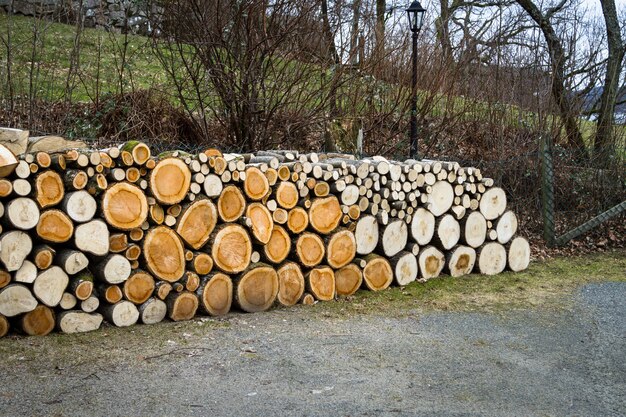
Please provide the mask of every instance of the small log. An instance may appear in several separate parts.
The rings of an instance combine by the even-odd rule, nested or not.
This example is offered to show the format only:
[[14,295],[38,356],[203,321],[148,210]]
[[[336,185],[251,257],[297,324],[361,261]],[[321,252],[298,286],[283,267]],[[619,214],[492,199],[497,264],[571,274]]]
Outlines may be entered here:
[[200,307],[203,312],[212,316],[219,316],[227,314],[230,310],[233,297],[233,286],[231,278],[227,275],[221,272],[217,272],[204,277],[201,281],[200,285],[196,291],[200,303]]
[[427,245],[431,242],[435,229],[435,217],[431,212],[423,208],[418,208],[414,214],[411,223],[411,236],[415,242],[422,246]]
[[248,167],[245,172],[246,173],[246,177],[244,181],[244,186],[243,186],[246,196],[252,200],[259,200],[269,193],[270,189],[269,181],[266,176],[262,171],[255,167]]
[[519,272],[528,268],[530,260],[530,246],[527,240],[522,237],[515,237],[506,247],[507,252],[508,268],[514,272]]
[[23,230],[29,230],[34,228],[38,223],[40,214],[39,209],[35,201],[30,198],[20,197],[12,200],[7,204],[3,219],[13,228]]
[[94,313],[92,314],[81,311],[72,310],[63,312],[58,315],[56,325],[57,329],[63,333],[68,333],[66,334],[89,332],[99,329],[104,317],[100,314]]
[[250,203],[246,210],[246,217],[250,222],[253,237],[257,239],[260,243],[265,244],[269,242],[274,226],[272,215],[265,205],[258,203]]
[[123,293],[121,289],[118,285],[113,285],[105,284],[99,283],[101,284],[97,284],[97,291],[100,297],[104,299],[108,304],[114,304],[122,300],[123,296]]
[[42,270],[46,269],[51,266],[54,260],[56,253],[55,249],[47,245],[42,244],[34,247],[31,253],[31,257],[34,263],[38,269]]
[[70,310],[75,308],[78,303],[78,301],[74,294],[68,292],[64,292],[60,302],[59,303],[58,307],[59,307],[63,310]]
[[74,190],[81,190],[85,188],[88,184],[89,178],[86,172],[81,170],[69,170],[65,171],[64,178],[64,184],[67,189]]
[[191,181],[191,171],[187,165],[183,160],[173,157],[169,157],[160,160],[153,169],[150,174],[150,189],[153,195],[159,203],[171,205],[181,202],[188,193]]
[[361,268],[358,265],[351,263],[339,269],[334,272],[335,278],[335,285],[337,296],[348,296],[352,295],[361,287],[363,280],[363,276]]
[[133,325],[139,320],[139,312],[136,306],[130,302],[125,300],[123,300],[111,305],[104,305],[100,307],[100,311],[106,320],[110,323],[118,327],[125,327]]
[[151,275],[143,271],[134,271],[124,283],[123,288],[123,294],[125,299],[137,305],[145,303],[151,296],[155,289],[155,281]]
[[66,194],[61,205],[62,210],[75,222],[82,223],[92,220],[97,210],[97,204],[95,199],[87,192],[82,190],[77,191]]
[[221,179],[218,175],[210,174],[205,177],[203,185],[204,193],[210,198],[217,197],[221,195],[223,188],[223,184]]
[[445,265],[445,255],[433,246],[428,246],[421,249],[418,258],[419,269],[421,278],[428,279],[439,276]]
[[195,294],[187,291],[183,291],[179,293],[170,293],[166,300],[167,309],[169,318],[174,321],[184,321],[192,319],[195,315],[199,305],[198,299]]
[[157,298],[150,298],[140,306],[139,306],[138,310],[140,314],[140,321],[144,324],[150,325],[151,324],[155,324],[160,322],[164,319],[167,314],[167,306],[165,302]]
[[178,234],[187,245],[193,249],[199,249],[205,245],[214,229],[217,222],[217,211],[215,205],[208,199],[199,199],[184,208],[178,219],[176,230]]
[[270,308],[274,302],[277,296],[279,287],[277,274],[274,268],[264,264],[253,264],[233,280],[235,302],[241,310],[248,312],[255,312],[264,311]]
[[500,187],[494,187],[487,190],[482,196],[480,200],[479,209],[487,221],[488,220],[494,220],[503,214],[506,209],[507,201],[505,192]]
[[275,196],[276,194],[276,201],[280,207],[286,209],[290,209],[296,206],[299,198],[299,194],[297,189],[295,185],[291,182],[286,181],[282,181],[276,189]]
[[29,255],[32,250],[32,241],[29,235],[21,231],[10,231],[0,235],[0,259],[5,266],[6,270],[10,272],[17,271],[22,265],[27,256]]
[[387,257],[393,257],[406,247],[408,236],[408,228],[406,224],[402,219],[389,222],[389,224],[383,227],[379,238],[378,247],[380,253]]
[[373,252],[376,248],[379,238],[379,228],[377,220],[374,216],[368,215],[362,217],[357,221],[355,231],[354,233],[356,242],[356,252],[360,255],[366,255]]
[[518,223],[517,218],[513,211],[509,210],[502,214],[498,220],[497,220],[495,229],[497,233],[497,239],[499,243],[504,244],[508,243],[517,231]]
[[151,152],[149,147],[145,144],[141,142],[137,141],[128,141],[120,147],[120,150],[130,152],[133,160],[136,164],[141,165],[145,164],[149,160],[151,156]]
[[127,280],[131,273],[131,266],[129,260],[119,254],[110,254],[97,264],[93,270],[94,275],[101,281],[111,284],[120,284]]
[[347,229],[343,229],[336,232],[326,239],[326,258],[328,265],[335,269],[340,268],[350,263],[354,258],[356,254],[356,240],[353,232]]
[[225,187],[220,196],[217,203],[217,210],[222,221],[227,222],[234,222],[242,216],[246,207],[246,202],[242,193],[241,194],[240,187],[232,186]]
[[10,328],[10,326],[9,322],[5,316],[0,315],[0,338],[5,337],[8,332]]
[[476,250],[477,262],[476,264],[478,272],[485,275],[495,275],[501,273],[506,266],[507,258],[507,254],[504,246],[496,242],[490,242],[485,244]]
[[288,211],[282,208],[278,208],[272,213],[272,217],[275,223],[282,225],[286,224],[288,220]]
[[290,231],[295,234],[298,234],[304,231],[308,226],[309,221],[308,218],[308,213],[303,208],[299,207],[295,207],[289,211],[287,221],[287,226]]
[[157,281],[156,284],[155,294],[159,299],[164,300],[166,299],[169,294],[173,289],[172,285],[169,283],[165,281]]
[[474,249],[470,247],[459,245],[447,252],[446,257],[446,271],[453,277],[459,277],[465,275],[470,274],[474,267],[476,259],[476,253]]
[[295,262],[287,262],[280,267],[277,271],[279,286],[279,290],[277,296],[277,301],[284,306],[294,306],[301,298],[305,288],[305,281],[300,267]]
[[211,246],[211,255],[216,266],[223,271],[227,273],[236,273],[245,270],[249,265],[252,252],[252,246],[250,237],[247,232],[242,226],[235,224],[228,224],[218,227],[212,236],[209,242]]
[[402,251],[389,260],[394,272],[395,283],[400,286],[405,286],[416,280],[418,273],[418,265],[416,256],[412,252]]
[[317,302],[312,294],[308,293],[305,293],[302,297],[300,301],[301,304],[306,305],[313,305]]
[[181,278],[185,269],[185,253],[182,241],[178,235],[170,228],[163,226],[158,226],[147,233],[143,243],[143,254],[147,268],[152,274],[161,279],[170,282],[175,282]]
[[200,280],[199,275],[194,272],[190,271],[186,271],[183,277],[180,282],[184,285],[184,287],[187,291],[194,292],[196,291],[200,284]]
[[36,227],[36,232],[39,237],[45,241],[55,243],[62,243],[70,240],[74,231],[74,226],[71,220],[63,211],[55,209],[51,209],[42,212]]
[[150,219],[155,223],[158,225],[163,224],[165,219],[165,212],[161,206],[157,204],[155,204],[150,206],[149,211]]
[[38,305],[35,309],[25,314],[20,318],[18,327],[26,334],[30,336],[44,336],[50,333],[55,328],[55,315],[52,309],[44,305]]
[[44,304],[50,307],[58,305],[69,283],[69,277],[59,266],[53,266],[39,273],[33,284],[32,290],[34,295]]
[[330,234],[338,225],[342,218],[342,214],[341,207],[338,200],[334,195],[330,197],[322,198],[318,198],[313,201],[309,210],[309,222],[313,229],[319,233],[324,234]]
[[436,230],[433,241],[436,246],[446,251],[454,247],[460,239],[460,225],[453,215],[447,214],[436,219]]
[[461,222],[461,241],[473,248],[477,248],[482,245],[485,241],[487,230],[487,223],[483,215],[478,211],[471,211]]
[[[4,178],[9,176],[13,173],[19,162],[15,156],[15,154],[3,144],[0,144],[0,178]],[[25,136],[28,137],[28,131]],[[0,137],[2,137],[2,133],[0,133]]]
[[96,311],[99,307],[100,303],[100,300],[94,295],[93,295],[88,298],[80,303],[80,306],[81,310],[87,313],[91,313]]
[[125,182],[120,182],[113,185],[106,190],[102,199],[102,210],[103,216],[107,223],[113,227],[122,230],[130,230],[138,227],[147,220],[148,212],[148,206],[145,194],[139,187]]
[[63,181],[59,174],[51,170],[47,170],[36,176],[35,182],[35,199],[41,208],[44,208],[56,205],[61,202],[64,196],[65,192]]
[[296,255],[302,265],[309,268],[317,265],[324,259],[325,253],[325,246],[323,241],[317,234],[308,232],[300,235],[297,240],[295,246]]
[[335,298],[335,278],[333,270],[327,266],[320,266],[312,269],[305,276],[305,280],[307,285],[307,289],[317,300],[324,301],[329,301]]
[[375,254],[368,254],[365,259],[367,263],[363,270],[363,282],[368,289],[374,291],[379,291],[388,288],[393,280],[393,271],[389,262],[384,258]]
[[24,260],[21,267],[15,272],[14,277],[14,282],[29,283],[33,283],[36,278],[37,274],[37,269],[36,265],[32,262],[28,260]]
[[109,251],[109,231],[105,222],[98,219],[76,226],[74,234],[74,244],[81,251],[90,253],[97,256],[105,256]]
[[11,275],[8,271],[0,269],[0,289],[6,287],[11,281]]
[[109,235],[109,251],[115,253],[125,252],[128,247],[128,235],[124,233],[117,233]]
[[93,277],[89,271],[86,271],[71,277],[69,283],[68,288],[71,292],[78,300],[82,301],[86,300],[92,296],[94,287]]
[[192,260],[187,262],[187,269],[197,273],[202,276],[209,274],[213,268],[213,260],[209,254],[203,253],[194,253]]
[[[267,260],[273,263],[278,264],[287,258],[291,250],[291,237],[283,227],[274,224],[269,241],[263,246],[264,253]],[[299,299],[300,295],[296,298]]]
[[124,253],[124,256],[130,261],[134,261],[138,260],[140,255],[141,255],[141,247],[138,245],[133,243],[133,244],[128,245],[128,247]]
[[26,197],[32,194],[32,187],[31,183],[27,180],[23,179],[15,179],[12,184],[12,192],[16,195],[22,197]]
[[[6,197],[10,195],[13,191],[13,183],[10,181],[4,178],[0,178],[0,197]],[[29,189],[28,192],[24,195],[28,195],[31,191]]]

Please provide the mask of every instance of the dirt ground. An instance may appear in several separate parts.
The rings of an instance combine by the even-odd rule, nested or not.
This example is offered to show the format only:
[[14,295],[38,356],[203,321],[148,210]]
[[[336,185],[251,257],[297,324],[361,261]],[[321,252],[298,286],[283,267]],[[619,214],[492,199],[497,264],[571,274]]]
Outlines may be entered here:
[[108,327],[102,331],[81,335],[53,335],[43,338],[6,338],[0,341],[0,414],[7,416],[102,416],[313,415],[512,416],[626,416],[626,282],[587,284],[562,302],[523,309],[501,309],[495,312],[426,312],[416,309],[356,313],[323,304],[276,310],[261,314],[233,314],[224,319],[198,319],[192,322],[120,329]]

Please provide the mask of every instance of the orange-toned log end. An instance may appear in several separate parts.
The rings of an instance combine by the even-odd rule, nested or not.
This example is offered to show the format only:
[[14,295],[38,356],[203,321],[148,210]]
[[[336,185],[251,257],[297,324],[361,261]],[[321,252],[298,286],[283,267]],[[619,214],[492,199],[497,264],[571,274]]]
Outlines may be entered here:
[[191,171],[185,162],[177,158],[166,158],[159,161],[151,172],[150,177],[150,188],[154,196],[159,203],[166,204],[175,204],[180,202],[187,195],[191,181]]
[[63,181],[59,174],[52,170],[47,170],[37,176],[35,182],[36,199],[40,207],[43,208],[53,206],[59,203],[63,198],[65,193]]
[[232,222],[240,218],[244,213],[246,205],[246,201],[239,188],[235,186],[228,186],[223,189],[217,203],[217,207],[220,218],[225,222]]
[[313,201],[309,210],[309,222],[313,229],[322,234],[327,234],[333,231],[338,225],[342,218],[342,213],[340,204],[338,199],[334,196],[317,199]]
[[142,271],[137,271],[130,276],[124,283],[123,288],[123,294],[126,299],[137,305],[142,304],[148,300],[154,291],[155,287],[155,281],[151,275]]
[[0,178],[0,197],[4,197],[8,196],[12,193],[13,189],[13,187],[12,182],[6,179],[2,178],[1,180]]
[[235,273],[240,272],[247,268],[250,262],[252,251],[252,246],[250,237],[247,232],[243,227],[236,224],[228,224],[219,228],[210,241],[213,261],[218,268],[227,273]]
[[5,316],[1,315],[0,316],[0,338],[5,337],[8,332],[10,328],[10,326],[9,322]]
[[275,269],[269,266],[261,264],[256,265],[236,279],[235,283],[236,289],[235,294],[235,298],[238,305],[243,311],[250,312],[255,312],[264,311],[270,308],[274,302],[278,293],[279,284],[278,283],[278,277]]
[[110,187],[105,193],[102,202],[102,209],[106,222],[110,225],[121,230],[130,230],[141,226],[147,218],[148,212],[148,206],[146,197],[143,191],[138,187],[128,183],[123,182],[119,182]]
[[288,262],[281,266],[277,271],[279,285],[279,289],[277,299],[280,304],[284,306],[293,306],[300,300],[305,289],[305,281],[300,266],[293,262]]
[[36,228],[37,235],[45,241],[57,243],[67,242],[72,237],[74,230],[74,226],[70,218],[65,213],[60,210],[53,209],[42,212]]
[[214,263],[210,255],[205,253],[195,253],[193,259],[189,265],[189,269],[190,269],[200,275],[207,275],[212,271]]
[[271,237],[274,225],[272,214],[266,206],[260,203],[251,203],[246,210],[246,216],[250,221],[253,236],[260,242],[264,244],[268,243]]
[[109,248],[110,252],[116,253],[123,252],[128,248],[128,238],[127,234],[123,233],[118,233],[116,234],[111,234],[109,237]]
[[299,195],[297,187],[292,182],[282,181],[279,185],[276,190],[276,202],[282,207],[286,209],[290,209],[295,207],[298,201]]
[[0,272],[0,289],[6,287],[11,281],[11,275],[8,271],[1,269]]
[[324,243],[318,235],[313,233],[303,233],[298,239],[296,243],[296,251],[299,261],[306,267],[312,267],[318,265],[323,260],[325,253]]
[[335,269],[343,267],[352,261],[356,254],[356,242],[354,233],[346,229],[347,230],[341,230],[333,234],[328,240],[326,253],[328,265]]
[[200,301],[201,309],[206,313],[213,316],[219,316],[227,314],[231,308],[233,296],[233,286],[231,278],[226,274],[218,272],[204,279],[196,292]]
[[333,270],[329,267],[325,266],[321,266],[313,269],[306,274],[306,281],[308,286],[308,290],[315,296],[315,298],[321,301],[329,301],[335,298],[335,278]]
[[246,178],[244,182],[244,192],[250,199],[255,200],[259,200],[269,193],[269,182],[265,174],[256,167],[249,167],[246,171]]
[[287,257],[291,249],[291,237],[283,227],[275,225],[272,230],[270,238],[266,245],[264,247],[264,252],[267,259],[273,263],[280,263]]
[[170,228],[163,226],[158,226],[147,233],[143,243],[143,254],[146,266],[152,274],[161,279],[170,282],[175,282],[181,278],[185,270],[185,251],[180,237]]
[[168,296],[166,301],[169,318],[174,321],[183,321],[192,319],[195,315],[199,305],[197,296],[193,293],[185,291],[178,293],[170,293]]
[[[38,305],[35,309],[25,314],[20,319],[20,326],[19,326],[24,333],[31,336],[44,336],[50,333],[55,328],[55,315],[52,309],[44,305]],[[1,335],[1,328],[0,333]]]
[[335,280],[336,292],[338,296],[349,296],[355,293],[362,285],[362,271],[356,264],[349,264],[335,271]]
[[187,245],[194,249],[198,249],[205,245],[214,229],[217,222],[217,210],[214,204],[209,199],[195,200],[192,204],[185,208],[179,218],[176,230],[179,235]]
[[293,233],[299,234],[305,230],[308,226],[309,221],[308,217],[308,213],[303,208],[299,207],[295,207],[289,211],[287,221],[287,226],[289,230]]
[[37,267],[41,270],[47,269],[53,263],[55,253],[53,249],[47,246],[40,246],[36,247],[32,254],[33,254],[33,261]]
[[306,305],[314,305],[316,302],[315,298],[312,294],[308,293],[305,293],[302,297],[300,301],[301,304]]
[[149,147],[145,143],[138,142],[133,145],[131,153],[135,163],[142,165],[149,160],[151,156],[151,152]]
[[393,271],[389,262],[384,258],[380,256],[371,254],[366,257],[367,263],[363,271],[363,276],[364,282],[367,288],[373,291],[379,291],[388,288],[393,279]]

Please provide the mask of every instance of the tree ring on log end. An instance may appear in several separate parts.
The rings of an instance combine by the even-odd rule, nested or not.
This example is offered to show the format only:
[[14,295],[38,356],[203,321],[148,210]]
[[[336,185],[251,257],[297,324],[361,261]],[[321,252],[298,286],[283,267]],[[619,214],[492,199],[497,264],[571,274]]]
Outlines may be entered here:
[[150,174],[150,187],[153,194],[159,203],[172,205],[179,203],[186,196],[190,186],[191,180],[191,171],[185,162],[177,158],[170,157],[160,160]]
[[139,188],[131,184],[123,182],[119,182],[110,187],[105,193],[102,202],[102,206],[104,217],[108,224],[120,230],[129,230],[141,226],[147,218],[148,212],[148,207],[147,200],[143,191]]
[[242,226],[234,224],[230,224],[221,228],[216,234],[212,241],[212,257],[216,266],[225,272],[230,273],[235,273],[243,271],[249,265],[252,252],[252,247],[250,237],[247,232]]
[[148,232],[144,240],[143,253],[148,270],[157,277],[168,282],[175,282],[181,278],[185,270],[185,252],[181,240],[174,231],[167,227],[163,226],[158,226]]
[[241,309],[247,312],[255,312],[264,311],[271,307],[275,300],[278,292],[278,277],[274,268],[267,266],[258,266],[248,271],[238,280],[236,293],[237,301]]

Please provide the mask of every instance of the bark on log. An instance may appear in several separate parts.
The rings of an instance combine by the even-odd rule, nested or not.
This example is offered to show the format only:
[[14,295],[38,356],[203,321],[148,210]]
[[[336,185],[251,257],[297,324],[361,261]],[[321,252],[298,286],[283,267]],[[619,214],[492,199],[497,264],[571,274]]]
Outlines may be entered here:
[[335,271],[335,282],[336,292],[338,296],[349,296],[353,294],[361,287],[363,279],[361,268],[355,264],[351,263]]
[[44,336],[50,333],[55,328],[55,315],[52,309],[44,305],[39,305],[33,310],[26,313],[20,318],[18,327],[26,334],[30,336]]
[[235,300],[240,309],[247,312],[255,312],[264,311],[270,308],[274,302],[277,296],[279,287],[277,274],[275,269],[265,264],[256,264],[250,266],[248,269],[235,278],[233,280]]
[[148,206],[145,194],[139,187],[125,182],[118,182],[107,189],[102,200],[102,212],[107,223],[113,227],[122,230],[130,230],[140,226],[146,221],[148,214]]
[[301,298],[305,288],[305,283],[304,276],[299,265],[293,262],[287,262],[280,267],[277,271],[279,286],[279,290],[277,296],[277,301],[282,305],[287,307],[295,305]]
[[64,269],[67,274],[71,275],[76,274],[86,268],[89,264],[89,260],[85,254],[76,250],[66,249],[59,252],[56,257],[56,263]]
[[389,262],[384,258],[375,254],[370,254],[365,257],[367,263],[363,270],[363,282],[368,289],[374,291],[379,291],[388,288],[393,279],[393,271]]
[[149,147],[143,143],[138,141],[128,141],[119,148],[123,151],[130,152],[133,160],[136,164],[141,165],[145,164],[145,162],[149,160],[151,156],[151,151]]
[[231,278],[227,275],[221,272],[217,272],[203,278],[199,287],[196,292],[200,302],[200,309],[211,316],[219,316],[227,314],[230,311],[233,297],[233,286]]
[[57,329],[63,333],[71,334],[72,333],[80,333],[94,331],[100,328],[103,318],[102,314],[94,313],[92,314],[81,311],[66,311],[59,314],[57,318]]
[[170,282],[175,282],[181,278],[185,270],[185,251],[180,237],[170,228],[163,226],[158,226],[151,230],[147,233],[143,243],[143,256],[147,270],[160,279]]
[[186,244],[193,249],[199,249],[205,245],[214,229],[217,222],[217,210],[214,204],[208,198],[195,201],[184,208],[178,220],[176,231]]
[[78,300],[83,301],[87,299],[92,296],[94,287],[93,277],[89,271],[87,271],[71,277],[69,283],[68,288],[71,292]]

